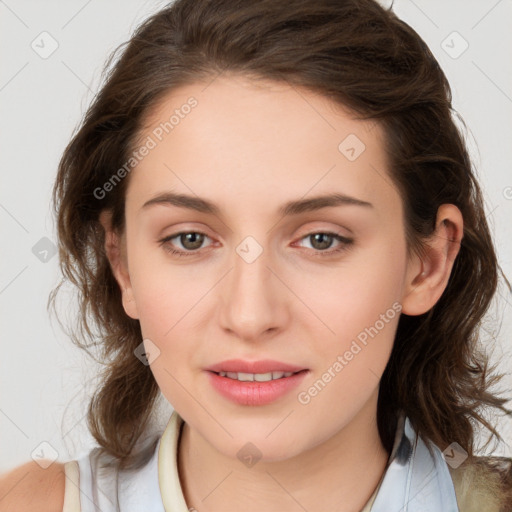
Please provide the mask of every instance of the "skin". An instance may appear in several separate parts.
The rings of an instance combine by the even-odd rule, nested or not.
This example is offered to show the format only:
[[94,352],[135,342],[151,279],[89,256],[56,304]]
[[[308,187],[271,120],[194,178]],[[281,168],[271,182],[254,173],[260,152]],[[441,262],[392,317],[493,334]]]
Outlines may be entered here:
[[[179,447],[178,466],[186,503],[200,512],[224,510],[266,511],[360,511],[382,478],[389,455],[380,442],[376,420],[379,381],[389,358],[398,322],[398,313],[307,405],[299,402],[296,395],[314,385],[365,328],[373,325],[397,301],[405,314],[416,315],[429,311],[443,293],[460,246],[464,220],[455,205],[442,205],[437,214],[435,235],[429,239],[425,256],[407,255],[401,196],[389,177],[381,126],[353,119],[347,111],[310,91],[271,82],[257,82],[235,75],[222,76],[208,84],[196,83],[171,91],[149,115],[141,140],[193,95],[199,104],[132,170],[126,196],[126,231],[118,235],[111,230],[108,211],[100,217],[107,234],[106,249],[113,271],[122,290],[125,313],[140,322],[143,335],[161,351],[150,367],[163,393],[185,421]],[[310,370],[300,387],[270,405],[259,406],[236,405],[220,395],[211,386],[203,368],[229,358],[281,360]],[[285,202],[338,192],[372,203],[372,207],[345,205],[284,217],[276,212]],[[164,191],[194,195],[212,201],[222,209],[218,216],[164,204],[141,209],[146,201]],[[182,231],[205,233],[202,246],[176,236],[166,247],[198,253],[181,259],[167,252],[158,240]],[[355,161],[349,161],[337,148],[348,134],[355,134],[367,147]],[[325,257],[313,255],[342,246],[335,238],[325,247],[310,234],[332,232],[354,240],[342,251]],[[246,236],[252,236],[264,251],[249,265],[235,250]],[[254,466],[246,467],[236,454],[249,441],[263,454]]]

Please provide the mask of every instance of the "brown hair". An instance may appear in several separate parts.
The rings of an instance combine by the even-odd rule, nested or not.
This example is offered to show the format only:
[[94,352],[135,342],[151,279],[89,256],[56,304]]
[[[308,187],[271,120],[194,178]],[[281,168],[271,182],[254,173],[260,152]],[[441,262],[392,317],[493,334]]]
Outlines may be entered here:
[[[170,91],[180,85],[213,79],[220,73],[236,73],[247,77],[275,80],[317,92],[350,109],[356,118],[376,120],[384,129],[390,165],[389,174],[403,197],[408,250],[421,252],[424,241],[433,231],[438,207],[446,202],[458,206],[464,218],[463,239],[446,290],[432,309],[420,316],[401,315],[392,354],[381,380],[378,405],[378,428],[384,445],[390,452],[398,413],[403,409],[420,435],[443,448],[455,440],[473,457],[474,433],[478,421],[501,440],[499,435],[480,410],[485,405],[511,415],[506,398],[500,398],[489,390],[502,376],[496,374],[479,342],[479,328],[498,286],[498,262],[484,211],[482,195],[460,129],[456,126],[448,81],[422,38],[389,9],[385,9],[373,0],[294,0],[285,2],[272,0],[179,0],[147,19],[129,40],[64,153],[59,166],[53,197],[58,218],[59,249],[62,273],[80,289],[81,320],[73,341],[87,350],[82,340],[100,338],[101,360],[107,362],[102,384],[89,404],[88,425],[99,445],[127,467],[147,426],[159,390],[149,367],[142,364],[132,353],[142,340],[139,322],[128,317],[122,307],[120,289],[112,273],[104,249],[104,232],[98,220],[101,210],[111,210],[113,227],[121,232],[124,228],[124,199],[129,175],[100,200],[93,194],[126,162],[139,136],[145,115]],[[109,68],[122,46],[110,56],[105,69]]]

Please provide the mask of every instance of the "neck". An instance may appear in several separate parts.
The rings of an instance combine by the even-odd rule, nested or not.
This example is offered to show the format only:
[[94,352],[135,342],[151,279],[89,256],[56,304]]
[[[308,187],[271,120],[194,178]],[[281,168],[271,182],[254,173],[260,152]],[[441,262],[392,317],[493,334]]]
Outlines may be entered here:
[[199,512],[215,512],[221,510],[243,510],[249,512],[293,510],[303,511],[335,510],[341,512],[359,512],[365,505],[377,487],[385,471],[389,455],[384,448],[379,437],[376,419],[377,394],[375,394],[344,428],[330,438],[309,450],[291,458],[274,462],[260,461],[250,468],[243,467],[239,460],[227,457],[212,446],[197,432],[184,422],[178,446],[178,470],[185,500],[189,509]]

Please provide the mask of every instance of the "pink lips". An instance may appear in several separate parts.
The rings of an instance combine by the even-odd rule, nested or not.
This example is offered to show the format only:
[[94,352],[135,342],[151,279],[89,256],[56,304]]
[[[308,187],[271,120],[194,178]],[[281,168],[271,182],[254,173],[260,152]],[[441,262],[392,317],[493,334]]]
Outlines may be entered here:
[[[206,369],[210,382],[215,390],[224,397],[240,405],[266,405],[280,398],[285,395],[298,385],[310,370],[276,361],[268,360],[257,361],[229,360],[211,366]],[[226,372],[245,373],[294,372],[291,376],[263,382],[257,381],[242,381],[219,375],[220,371]]]

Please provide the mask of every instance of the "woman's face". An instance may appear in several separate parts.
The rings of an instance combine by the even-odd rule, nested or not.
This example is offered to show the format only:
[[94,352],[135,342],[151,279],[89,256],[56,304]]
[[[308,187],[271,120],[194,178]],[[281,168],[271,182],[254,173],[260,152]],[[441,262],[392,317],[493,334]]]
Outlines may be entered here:
[[[379,381],[390,355],[410,272],[418,270],[407,258],[401,197],[388,176],[381,126],[352,119],[325,98],[302,89],[269,82],[257,84],[234,76],[177,88],[152,113],[140,139],[147,149],[138,148],[138,165],[131,172],[126,198],[126,280],[123,302],[128,315],[139,319],[152,371],[165,397],[190,426],[221,452],[234,458],[241,447],[251,441],[266,460],[281,460],[307,450],[332,437],[366,409],[374,420]],[[241,382],[215,374],[207,369],[233,359],[249,362],[273,359],[276,372],[286,364],[303,373],[272,382]],[[256,374],[268,373],[269,368],[254,368]]]

